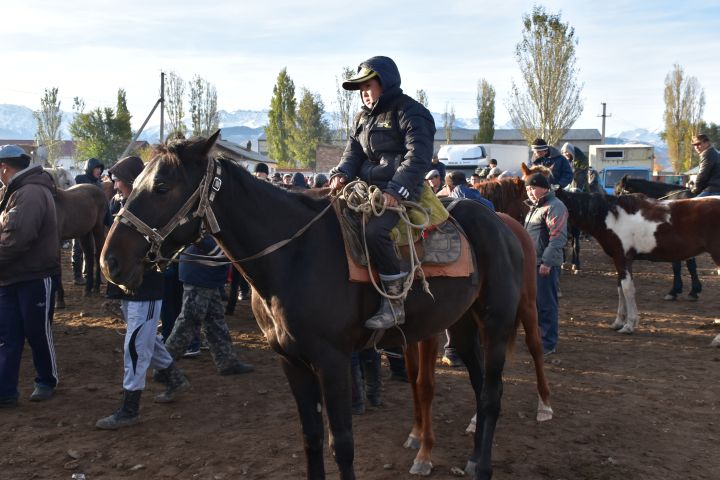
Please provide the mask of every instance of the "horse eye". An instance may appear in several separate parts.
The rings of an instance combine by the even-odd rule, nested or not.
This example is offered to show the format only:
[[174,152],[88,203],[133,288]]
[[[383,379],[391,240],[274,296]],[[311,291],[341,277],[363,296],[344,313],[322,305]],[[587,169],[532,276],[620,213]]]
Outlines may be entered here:
[[170,189],[169,188],[166,184],[162,183],[158,183],[153,186],[153,191],[158,194],[163,194],[167,193]]

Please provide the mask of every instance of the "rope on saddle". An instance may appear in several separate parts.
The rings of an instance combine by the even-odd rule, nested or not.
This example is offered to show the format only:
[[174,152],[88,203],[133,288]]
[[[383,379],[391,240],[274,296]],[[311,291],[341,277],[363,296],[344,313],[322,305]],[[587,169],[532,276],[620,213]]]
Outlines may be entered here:
[[[346,203],[348,208],[355,212],[362,214],[362,226],[363,244],[368,264],[369,275],[372,285],[381,296],[390,299],[404,299],[411,288],[416,272],[422,282],[423,290],[433,297],[421,266],[421,262],[417,253],[414,242],[412,242],[412,229],[423,231],[429,224],[430,218],[428,212],[419,203],[408,201],[401,201],[397,207],[390,207],[385,204],[382,190],[373,185],[369,186],[361,180],[356,180],[345,185],[339,195]],[[400,222],[405,228],[409,239],[410,273],[405,277],[402,294],[396,295],[387,294],[377,283],[374,278],[370,256],[367,244],[365,228],[367,222],[371,216],[382,216],[387,210],[396,212],[400,218]],[[413,223],[407,214],[410,208],[416,209],[422,213],[424,218],[423,222],[419,224]]]

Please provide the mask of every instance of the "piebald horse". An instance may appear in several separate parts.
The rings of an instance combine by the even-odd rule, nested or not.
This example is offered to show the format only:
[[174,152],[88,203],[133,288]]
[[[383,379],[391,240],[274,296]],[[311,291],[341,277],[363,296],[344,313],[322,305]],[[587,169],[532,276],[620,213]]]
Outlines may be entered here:
[[[666,262],[681,260],[708,252],[720,272],[720,197],[709,197],[669,201],[660,201],[637,195],[617,196],[569,192],[557,190],[556,195],[567,206],[570,221],[597,240],[604,252],[612,258],[618,277],[618,309],[612,328],[622,333],[631,334],[638,326],[639,318],[632,275],[632,264],[635,259]],[[523,172],[526,176],[537,168],[531,170],[523,165]],[[713,341],[713,345],[720,344],[720,334]]]
[[[323,410],[327,415],[330,432],[330,446],[342,480],[355,480],[351,408],[350,353],[367,345],[372,333],[363,324],[377,310],[381,298],[371,285],[350,282],[342,234],[330,201],[282,190],[254,177],[234,162],[210,156],[219,132],[209,138],[170,143],[157,147],[154,157],[134,183],[133,192],[111,228],[100,259],[107,279],[132,291],[141,284],[144,269],[166,261],[175,251],[198,238],[202,230],[210,231],[253,288],[252,310],[271,347],[281,356],[281,362],[296,402],[302,426],[308,479],[325,479]],[[514,341],[516,315],[522,287],[523,253],[518,240],[496,214],[476,202],[462,202],[451,212],[468,236],[477,269],[470,277],[440,277],[428,279],[433,296],[427,295],[416,281],[406,301],[406,324],[386,331],[378,346],[389,347],[420,341],[460,322],[470,337],[483,339],[461,346],[469,374],[476,397],[477,427],[470,461],[477,479],[488,480],[492,475],[491,451],[502,393],[502,375],[507,351]]]

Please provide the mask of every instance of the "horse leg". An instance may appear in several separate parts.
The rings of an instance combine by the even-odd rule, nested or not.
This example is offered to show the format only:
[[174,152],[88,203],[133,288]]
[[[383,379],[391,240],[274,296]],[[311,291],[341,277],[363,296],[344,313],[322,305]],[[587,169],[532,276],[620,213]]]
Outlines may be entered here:
[[691,278],[691,290],[688,296],[693,299],[697,299],[699,294],[702,290],[702,284],[700,281],[697,271],[697,265],[695,257],[686,260],[686,265],[687,269],[690,274]]
[[523,297],[519,305],[517,315],[523,326],[525,333],[525,343],[533,359],[536,375],[536,382],[538,394],[538,401],[536,419],[539,422],[551,420],[553,416],[553,411],[549,401],[550,391],[544,370],[544,353],[538,326],[538,314],[535,300],[530,298]]
[[619,331],[619,333],[631,334],[638,327],[639,321],[639,316],[635,296],[636,293],[630,265],[628,265],[625,278],[621,280],[621,285],[622,293],[625,299],[627,311],[626,323]]
[[101,280],[100,258],[106,235],[106,229],[104,224],[96,224],[96,226],[93,230],[94,263],[95,271],[95,280],[94,291],[98,293],[100,292]]
[[580,260],[580,230],[576,227],[571,227],[572,241],[572,268],[575,273],[579,273],[581,269]]
[[435,439],[432,424],[432,404],[435,388],[435,368],[437,360],[438,341],[437,336],[433,335],[419,344],[419,367],[416,382],[417,402],[420,406],[421,436],[420,448],[415,458],[409,473],[413,475],[428,476],[432,470],[431,453]]
[[420,442],[422,427],[422,419],[421,406],[417,389],[418,385],[419,359],[419,343],[409,343],[406,348],[404,356],[408,378],[411,388],[413,399],[413,425],[408,437],[403,446],[409,449],[418,449],[420,446]]
[[[488,292],[488,303],[497,305],[488,305],[485,324],[483,330],[483,345],[484,357],[481,365],[479,343],[469,349],[469,342],[464,342],[462,348],[458,347],[458,353],[464,362],[469,361],[474,366],[468,366],[468,370],[477,396],[477,420],[475,436],[475,448],[471,459],[466,466],[466,473],[471,473],[474,467],[475,480],[489,480],[492,476],[491,455],[495,430],[500,411],[503,388],[502,374],[506,357],[506,351],[513,336],[516,311],[507,307],[508,303],[517,305],[517,299],[504,298],[495,292]],[[472,312],[473,318],[480,319],[481,306],[477,304],[471,309],[478,309],[478,313]],[[479,342],[477,333],[469,338]]]
[[282,356],[281,363],[297,405],[303,432],[304,447],[306,458],[308,480],[325,480],[325,474],[323,456],[324,428],[322,418],[322,400],[320,384],[315,374],[304,364],[295,364],[286,358]]
[[627,317],[627,308],[626,299],[623,291],[622,284],[623,279],[625,278],[627,274],[625,266],[625,261],[624,257],[614,257],[613,260],[616,268],[617,276],[618,304],[618,308],[616,318],[611,327],[613,330],[621,330],[625,325]]
[[[333,347],[328,345],[323,348],[323,357],[316,363],[326,409],[330,431],[329,445],[339,470],[341,480],[355,480],[355,474],[353,469],[354,449],[352,426],[350,372],[350,354],[344,355],[338,350],[333,351]],[[315,407],[319,413],[323,407],[319,400]],[[322,454],[318,460],[322,461]]]

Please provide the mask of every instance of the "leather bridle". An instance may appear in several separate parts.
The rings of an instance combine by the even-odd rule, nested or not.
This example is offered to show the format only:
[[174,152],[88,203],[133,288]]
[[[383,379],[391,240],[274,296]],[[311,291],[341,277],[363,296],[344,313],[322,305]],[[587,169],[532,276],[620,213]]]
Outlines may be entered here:
[[[175,229],[195,219],[201,219],[201,224],[198,234],[199,239],[205,231],[215,234],[219,232],[220,228],[211,205],[222,185],[221,175],[222,171],[220,162],[208,156],[207,169],[197,188],[180,209],[168,222],[165,226],[159,229],[150,227],[131,212],[124,206],[115,217],[115,222],[119,222],[131,228],[141,234],[150,245],[149,249],[142,262],[156,265],[160,262],[171,260],[163,257],[160,251],[164,242]],[[193,212],[192,210],[197,202],[197,207]]]

